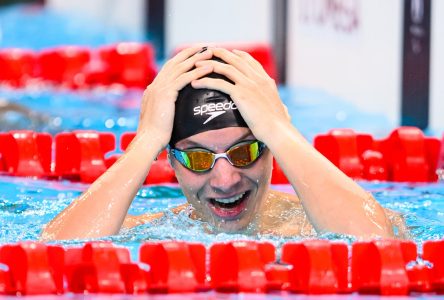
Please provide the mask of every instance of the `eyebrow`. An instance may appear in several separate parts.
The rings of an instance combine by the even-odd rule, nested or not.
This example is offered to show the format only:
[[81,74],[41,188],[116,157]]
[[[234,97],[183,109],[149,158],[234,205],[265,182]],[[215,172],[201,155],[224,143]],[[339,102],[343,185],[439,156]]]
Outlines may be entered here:
[[[205,146],[197,142],[193,141],[185,141],[185,144],[183,148],[184,150],[194,148],[201,148],[210,150],[212,149],[209,149]],[[251,132],[247,132],[247,133],[238,138],[235,142],[230,145],[226,150],[230,148],[240,142],[244,140],[248,137],[254,137],[254,136]]]

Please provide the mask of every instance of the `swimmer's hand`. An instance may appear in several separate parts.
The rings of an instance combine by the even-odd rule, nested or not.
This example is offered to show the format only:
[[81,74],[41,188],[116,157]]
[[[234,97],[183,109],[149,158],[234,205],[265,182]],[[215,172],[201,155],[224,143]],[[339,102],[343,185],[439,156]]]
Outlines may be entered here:
[[202,47],[192,47],[183,50],[166,62],[154,80],[146,89],[144,93],[141,105],[139,124],[137,132],[139,134],[143,132],[150,132],[150,135],[156,137],[162,149],[168,144],[172,132],[175,108],[175,102],[180,90],[192,81],[208,74],[212,72],[212,66],[204,66],[192,69],[198,61],[212,58],[212,50],[208,49],[202,52]]
[[274,129],[282,123],[289,126],[291,121],[286,107],[281,101],[275,81],[269,76],[259,62],[254,59],[251,55],[243,51],[235,50],[231,51],[221,48],[212,48],[214,56],[221,58],[227,64],[212,60],[201,60],[195,63],[196,67],[212,67],[214,72],[225,76],[235,83],[233,84],[223,80],[206,77],[192,81],[193,88],[205,88],[218,90],[230,95],[255,137],[267,144],[272,141]]

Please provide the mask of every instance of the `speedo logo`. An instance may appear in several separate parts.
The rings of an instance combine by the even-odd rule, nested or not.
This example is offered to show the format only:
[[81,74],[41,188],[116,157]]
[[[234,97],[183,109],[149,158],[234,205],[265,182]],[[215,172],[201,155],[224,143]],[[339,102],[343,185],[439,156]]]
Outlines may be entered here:
[[225,113],[229,110],[237,110],[237,107],[232,100],[228,102],[227,102],[210,103],[194,107],[193,112],[194,110],[194,115],[204,115],[210,116],[204,121],[203,125],[209,122],[219,116]]

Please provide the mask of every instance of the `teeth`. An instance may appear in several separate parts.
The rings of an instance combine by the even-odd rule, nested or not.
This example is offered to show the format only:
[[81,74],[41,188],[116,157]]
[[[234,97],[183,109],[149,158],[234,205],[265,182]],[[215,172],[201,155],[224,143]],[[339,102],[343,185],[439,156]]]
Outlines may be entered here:
[[224,203],[224,204],[233,203],[237,201],[242,198],[245,193],[244,193],[228,198],[221,198],[213,199],[217,202]]

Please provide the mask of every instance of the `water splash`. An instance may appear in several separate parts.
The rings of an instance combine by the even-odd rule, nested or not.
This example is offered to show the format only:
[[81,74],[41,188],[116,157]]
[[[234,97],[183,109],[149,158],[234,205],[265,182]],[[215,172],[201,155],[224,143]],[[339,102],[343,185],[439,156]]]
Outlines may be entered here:
[[[302,237],[287,238],[268,234],[245,234],[213,233],[214,229],[207,223],[190,219],[185,211],[175,214],[167,210],[171,208],[184,204],[186,200],[178,186],[157,186],[146,186],[139,191],[130,208],[130,213],[135,215],[167,211],[163,217],[151,223],[142,225],[131,229],[123,229],[118,235],[99,239],[109,241],[129,248],[133,257],[137,257],[141,243],[154,240],[182,240],[202,243],[206,245],[232,240],[245,240],[268,241],[274,244],[279,249],[284,243],[301,240]],[[8,243],[26,240],[38,240],[42,227],[67,206],[86,189],[87,185],[68,182],[59,182],[0,176],[0,243]],[[371,192],[384,207],[398,212],[402,214],[412,235],[413,240],[419,244],[426,240],[444,239],[444,183],[426,184],[415,184],[379,183],[360,182],[362,186]],[[355,239],[349,236],[330,233],[326,233],[315,237],[320,239],[337,240],[352,243]],[[78,246],[88,240],[61,241],[67,247]],[[276,186],[283,191],[288,187]],[[284,212],[282,218],[289,217]]]

